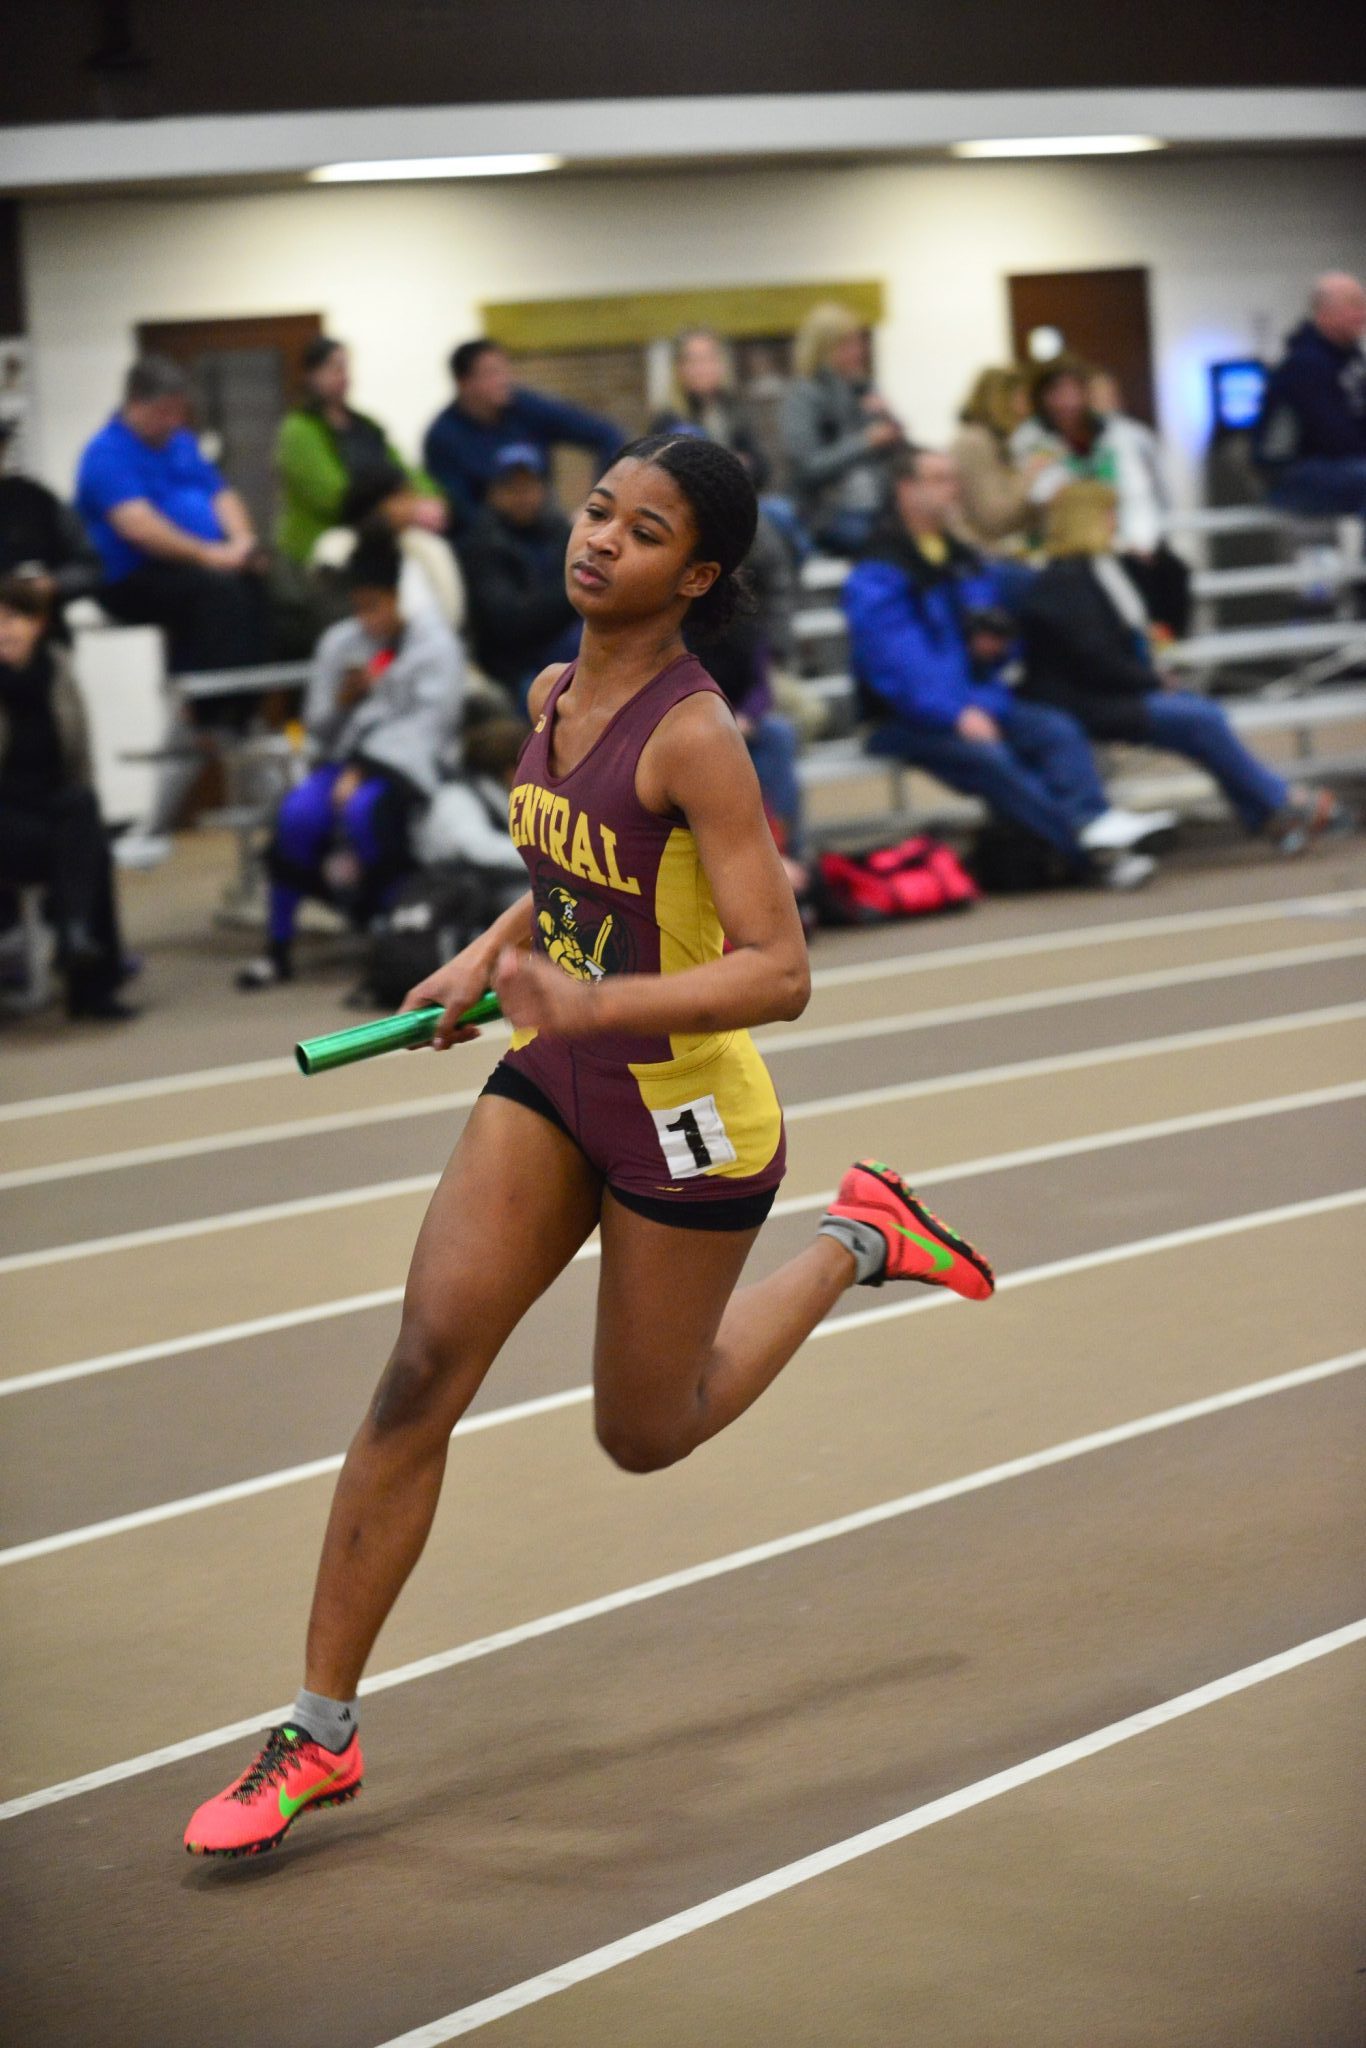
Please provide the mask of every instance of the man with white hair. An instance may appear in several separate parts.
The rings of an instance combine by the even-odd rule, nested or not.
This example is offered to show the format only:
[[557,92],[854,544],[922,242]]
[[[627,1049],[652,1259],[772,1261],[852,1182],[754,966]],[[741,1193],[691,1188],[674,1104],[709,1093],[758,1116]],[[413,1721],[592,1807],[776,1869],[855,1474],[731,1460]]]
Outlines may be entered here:
[[1366,357],[1361,346],[1366,330],[1366,286],[1347,272],[1327,272],[1316,281],[1307,318],[1288,338],[1286,354],[1271,376],[1256,436],[1256,459],[1266,475],[1272,501],[1285,510],[1316,516],[1366,515]]

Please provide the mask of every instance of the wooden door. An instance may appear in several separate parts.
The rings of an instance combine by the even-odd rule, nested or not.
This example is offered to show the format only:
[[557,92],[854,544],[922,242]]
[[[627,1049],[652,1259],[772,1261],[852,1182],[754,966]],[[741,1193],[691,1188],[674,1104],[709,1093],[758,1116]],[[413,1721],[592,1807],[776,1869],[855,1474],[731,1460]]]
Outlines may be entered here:
[[246,502],[260,533],[269,536],[276,512],[275,439],[281,417],[297,397],[302,384],[303,357],[308,344],[322,332],[321,315],[311,314],[141,324],[137,331],[139,351],[164,355],[182,364],[194,378],[198,430],[208,438],[209,451]]
[[1031,338],[1052,329],[1067,352],[1081,356],[1096,369],[1110,372],[1118,382],[1125,412],[1157,427],[1152,357],[1148,273],[1144,267],[1009,276],[1007,280],[1013,349],[1017,360],[1027,364],[1038,359],[1038,348],[1030,349]]

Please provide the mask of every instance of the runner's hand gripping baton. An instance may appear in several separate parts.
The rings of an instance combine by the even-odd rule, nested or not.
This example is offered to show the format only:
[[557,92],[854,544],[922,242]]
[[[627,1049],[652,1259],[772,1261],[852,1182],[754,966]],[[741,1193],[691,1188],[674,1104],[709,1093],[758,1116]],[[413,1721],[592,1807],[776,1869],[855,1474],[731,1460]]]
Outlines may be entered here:
[[[444,1013],[440,1004],[390,1016],[296,1043],[295,1057],[302,1074],[312,1075],[398,1049],[413,1048],[429,1044]],[[459,1026],[478,1025],[498,1019],[502,1015],[497,996],[490,991],[458,1019]]]

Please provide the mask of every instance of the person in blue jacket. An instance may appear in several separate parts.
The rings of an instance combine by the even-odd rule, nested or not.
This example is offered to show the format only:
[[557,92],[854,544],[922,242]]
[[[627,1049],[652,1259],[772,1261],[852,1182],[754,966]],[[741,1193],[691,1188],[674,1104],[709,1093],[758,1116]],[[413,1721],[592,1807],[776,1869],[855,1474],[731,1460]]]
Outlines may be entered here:
[[546,457],[556,445],[567,444],[588,449],[597,461],[599,473],[611,463],[626,437],[614,422],[564,401],[515,385],[507,353],[490,339],[475,339],[457,346],[449,361],[457,395],[430,424],[423,445],[425,469],[438,482],[450,503],[453,531],[460,532],[481,509],[499,450],[514,444],[534,446]]
[[1271,501],[1288,511],[1314,516],[1366,515],[1366,355],[1361,344],[1366,333],[1366,286],[1347,273],[1328,273],[1315,284],[1308,318],[1288,338],[1286,354],[1270,376],[1255,440],[1256,459],[1267,476]]
[[894,457],[891,467],[893,502],[890,516],[843,586],[855,673],[875,715],[867,750],[919,766],[955,790],[981,798],[994,812],[1031,832],[1059,852],[1079,879],[1093,875],[1114,887],[1134,887],[1152,874],[1153,861],[1130,851],[1138,841],[1172,824],[1171,813],[1136,815],[1109,806],[1087,737],[1075,719],[1055,708],[1020,701],[999,673],[1010,646],[1000,629],[1023,597],[1031,573],[1017,564],[987,560],[955,538],[950,527],[960,491],[957,464],[947,453],[911,448]]

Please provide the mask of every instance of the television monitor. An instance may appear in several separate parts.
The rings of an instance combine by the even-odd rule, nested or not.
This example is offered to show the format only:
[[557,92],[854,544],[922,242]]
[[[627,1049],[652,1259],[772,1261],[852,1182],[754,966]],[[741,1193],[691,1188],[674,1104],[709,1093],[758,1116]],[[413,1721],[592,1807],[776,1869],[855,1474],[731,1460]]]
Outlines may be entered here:
[[1216,435],[1249,429],[1255,425],[1261,413],[1268,376],[1267,366],[1257,358],[1240,358],[1210,364],[1213,422]]

